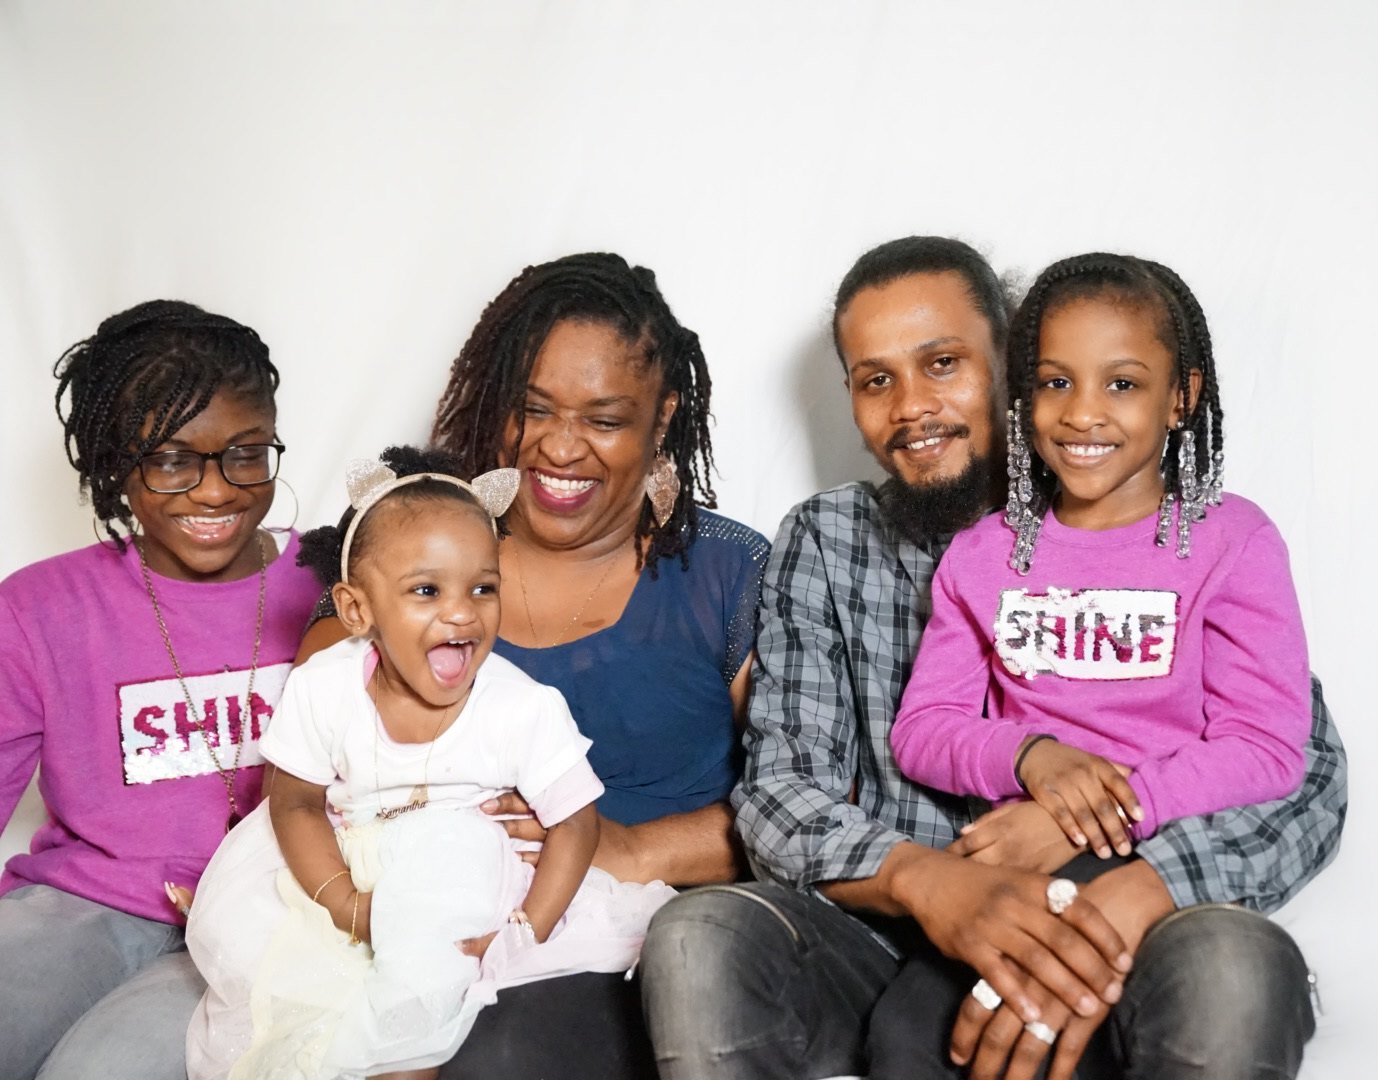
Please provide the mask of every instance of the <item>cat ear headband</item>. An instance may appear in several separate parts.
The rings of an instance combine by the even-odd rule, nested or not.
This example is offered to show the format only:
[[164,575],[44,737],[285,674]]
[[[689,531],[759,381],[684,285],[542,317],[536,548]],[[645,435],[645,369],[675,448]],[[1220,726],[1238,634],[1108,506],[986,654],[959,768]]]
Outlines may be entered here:
[[349,552],[358,527],[367,512],[391,492],[410,484],[426,480],[448,483],[472,494],[488,515],[496,536],[497,530],[496,519],[508,509],[516,496],[520,481],[520,471],[514,468],[495,469],[475,477],[472,483],[447,474],[427,472],[398,477],[392,469],[376,460],[358,459],[349,463],[346,470],[346,488],[355,513],[346,528],[341,551],[340,580],[347,584]]

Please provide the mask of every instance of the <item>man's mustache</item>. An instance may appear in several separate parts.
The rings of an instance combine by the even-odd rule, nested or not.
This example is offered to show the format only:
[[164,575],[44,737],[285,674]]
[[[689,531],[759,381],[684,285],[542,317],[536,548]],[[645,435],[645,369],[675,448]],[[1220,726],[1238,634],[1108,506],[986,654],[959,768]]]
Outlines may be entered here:
[[963,425],[945,425],[929,424],[916,427],[903,427],[886,443],[886,451],[893,451],[901,449],[914,442],[935,438],[966,438],[970,436],[970,427]]

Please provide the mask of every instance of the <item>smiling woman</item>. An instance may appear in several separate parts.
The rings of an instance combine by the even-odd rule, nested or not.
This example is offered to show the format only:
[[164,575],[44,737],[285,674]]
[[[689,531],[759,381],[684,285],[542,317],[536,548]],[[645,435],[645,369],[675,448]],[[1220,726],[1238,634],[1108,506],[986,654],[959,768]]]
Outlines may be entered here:
[[[740,871],[727,796],[739,772],[737,721],[745,704],[765,541],[755,531],[704,510],[714,504],[709,416],[710,381],[697,336],[676,320],[649,271],[610,254],[581,254],[525,269],[489,305],[460,353],[438,409],[432,440],[458,457],[463,476],[509,465],[522,477],[500,548],[502,616],[493,652],[562,693],[582,733],[593,741],[588,760],[606,789],[599,801],[599,843],[592,864],[622,881],[685,885],[734,879]],[[472,1033],[442,1076],[639,1077],[655,1074],[641,1018],[638,987],[617,974],[579,974],[512,988],[480,1014]],[[488,804],[489,812],[524,815],[504,823],[513,839],[543,840],[544,831],[520,798],[511,793]],[[325,625],[310,636],[320,644],[342,631]],[[532,1039],[532,1016],[538,1017],[543,1038]]]
[[47,817],[26,853],[9,860],[0,887],[0,950],[8,972],[0,984],[0,1075],[184,1077],[185,1026],[203,987],[184,950],[180,919],[164,883],[193,889],[220,839],[258,800],[262,769],[258,741],[274,711],[315,592],[311,574],[295,566],[296,535],[273,536],[259,528],[271,504],[279,454],[274,396],[279,377],[265,346],[250,328],[184,303],[154,300],[110,318],[60,360],[58,401],[70,456],[109,540],[27,567],[0,584],[0,826],[6,821],[39,763]]

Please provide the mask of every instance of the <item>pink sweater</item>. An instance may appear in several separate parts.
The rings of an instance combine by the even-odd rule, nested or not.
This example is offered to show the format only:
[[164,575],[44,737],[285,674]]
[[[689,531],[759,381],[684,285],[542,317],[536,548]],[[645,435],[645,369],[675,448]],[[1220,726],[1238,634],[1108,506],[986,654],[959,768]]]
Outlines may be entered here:
[[257,803],[262,771],[257,739],[271,718],[319,587],[310,572],[295,566],[295,536],[267,572],[263,634],[252,700],[245,700],[256,622],[259,575],[228,583],[198,584],[153,577],[174,647],[206,730],[197,727],[165,649],[132,547],[122,555],[98,544],[29,566],[0,583],[0,826],[7,822],[37,765],[48,819],[34,835],[29,853],[13,856],[0,879],[0,893],[30,883],[42,883],[142,917],[171,922],[175,915],[162,890],[164,879],[193,889],[226,829],[227,794],[207,749],[207,733],[226,768],[240,755],[236,794],[241,814]]
[[1279,798],[1296,790],[1303,776],[1303,747],[1310,723],[1308,659],[1300,614],[1283,541],[1273,523],[1250,501],[1229,495],[1193,528],[1191,556],[1185,560],[1154,544],[1155,517],[1099,533],[1068,528],[1047,514],[1027,578],[1008,568],[1013,533],[996,514],[954,539],[933,582],[933,611],[890,738],[904,775],[939,790],[996,800],[1022,795],[1012,768],[1020,743],[1031,733],[1048,733],[1076,747],[1134,767],[1131,783],[1147,815],[1134,832],[1144,839],[1166,821]]

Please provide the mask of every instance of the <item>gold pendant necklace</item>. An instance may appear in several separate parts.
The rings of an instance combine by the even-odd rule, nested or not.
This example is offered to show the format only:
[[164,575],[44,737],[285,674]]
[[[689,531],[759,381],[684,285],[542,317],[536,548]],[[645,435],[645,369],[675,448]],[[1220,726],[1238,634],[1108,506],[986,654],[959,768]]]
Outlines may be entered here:
[[[379,759],[380,730],[383,726],[380,703],[380,684],[378,676],[382,664],[381,655],[373,673],[373,694],[375,709],[375,738],[374,742],[375,790],[379,808],[377,819],[385,822],[422,808],[429,803],[429,790],[428,785],[429,765],[435,742],[438,738],[445,723],[448,710],[442,710],[441,715],[429,744],[423,767],[423,780],[421,784],[413,787],[408,802],[400,806],[384,810],[382,804]],[[459,708],[464,704],[461,700]]]
[[542,644],[535,627],[525,581],[525,573],[518,548],[514,545],[512,549],[514,558],[517,564],[520,589],[532,639],[537,648],[551,648],[563,643],[574,628],[610,575],[612,570],[617,563],[621,548],[609,557],[607,565],[594,586],[560,632],[557,637],[548,643]]
[[170,638],[170,634],[157,597],[142,545],[135,541],[142,578],[153,609],[162,639],[191,716],[202,735],[207,751],[225,789],[229,810],[226,826],[227,833],[243,819],[236,804],[235,786],[244,741],[252,728],[253,690],[260,652],[265,608],[267,555],[263,535],[256,532],[260,557],[256,628],[245,702],[248,718],[241,723],[240,738],[235,747],[234,761],[228,769],[222,764],[201,715],[194,702]]

